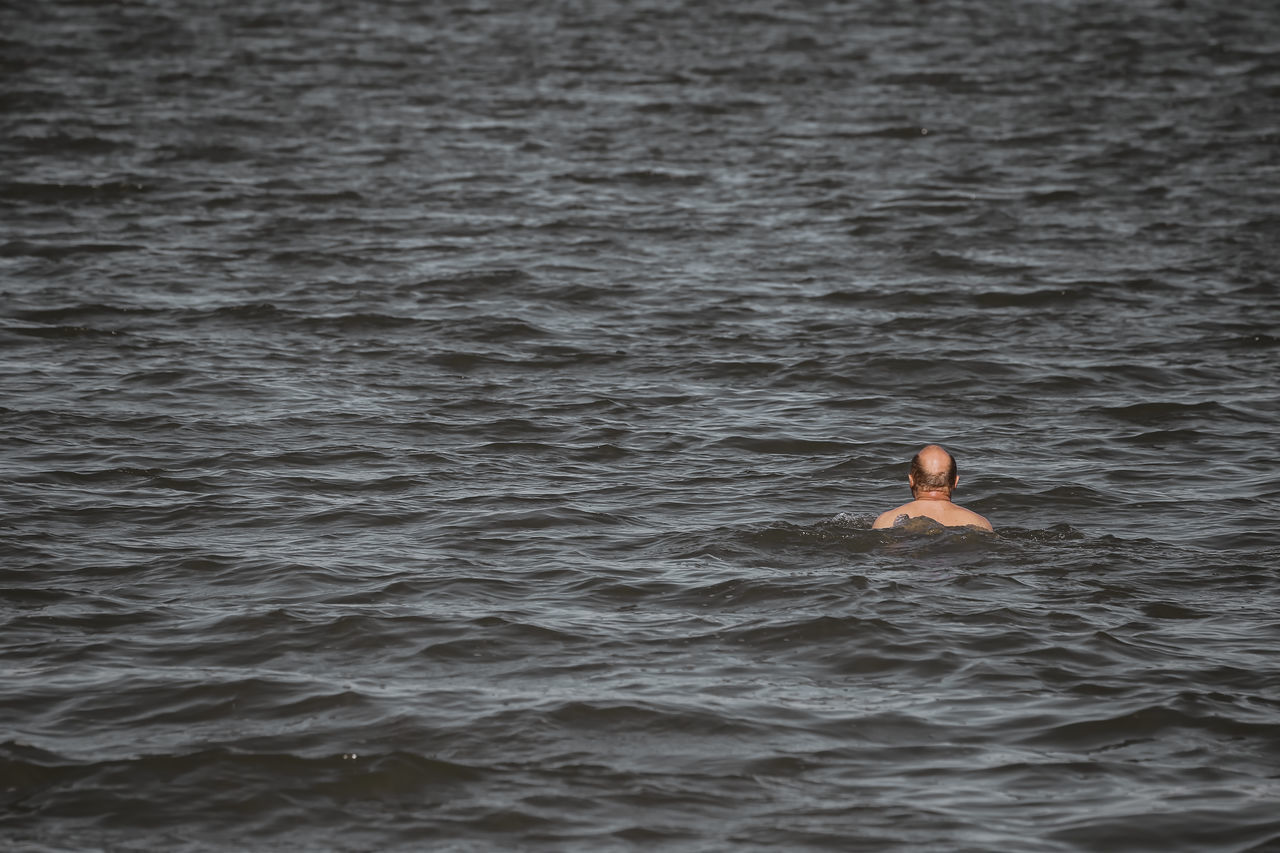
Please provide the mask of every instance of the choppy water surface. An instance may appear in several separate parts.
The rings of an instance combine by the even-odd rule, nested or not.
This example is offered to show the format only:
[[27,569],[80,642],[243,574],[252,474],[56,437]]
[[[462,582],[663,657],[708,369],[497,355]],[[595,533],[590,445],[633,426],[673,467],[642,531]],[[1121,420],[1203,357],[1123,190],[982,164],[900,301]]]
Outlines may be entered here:
[[[699,3],[147,3],[106,5],[60,1],[0,11],[0,838],[15,850],[753,849],[1259,851],[1280,848],[1280,477],[1275,473],[1280,325],[1280,11],[1270,2]],[[925,441],[945,442],[959,457],[962,502],[992,519],[996,535],[960,530],[870,531],[875,514],[906,499],[906,460]]]

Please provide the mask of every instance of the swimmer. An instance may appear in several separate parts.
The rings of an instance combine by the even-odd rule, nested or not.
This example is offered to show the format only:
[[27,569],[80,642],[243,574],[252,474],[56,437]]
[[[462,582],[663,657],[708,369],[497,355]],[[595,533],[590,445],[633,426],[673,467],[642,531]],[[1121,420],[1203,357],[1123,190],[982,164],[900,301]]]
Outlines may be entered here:
[[986,518],[951,502],[951,497],[958,483],[958,476],[954,458],[939,445],[928,445],[919,451],[913,458],[908,476],[908,481],[914,499],[909,503],[883,513],[874,522],[873,529],[889,528],[903,524],[913,518],[927,517],[946,526],[971,526],[992,532],[992,526]]

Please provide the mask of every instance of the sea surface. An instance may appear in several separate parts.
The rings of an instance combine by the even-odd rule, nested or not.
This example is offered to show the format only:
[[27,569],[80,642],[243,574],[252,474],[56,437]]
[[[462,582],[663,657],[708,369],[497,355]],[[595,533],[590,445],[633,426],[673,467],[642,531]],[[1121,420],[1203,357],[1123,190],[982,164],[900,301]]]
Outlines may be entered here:
[[[0,847],[7,851],[1280,851],[1280,6],[1271,0],[634,1],[53,1],[0,6]],[[871,530],[876,514],[906,501],[908,459],[927,442],[945,444],[959,460],[958,501],[991,519],[996,533],[934,527]]]

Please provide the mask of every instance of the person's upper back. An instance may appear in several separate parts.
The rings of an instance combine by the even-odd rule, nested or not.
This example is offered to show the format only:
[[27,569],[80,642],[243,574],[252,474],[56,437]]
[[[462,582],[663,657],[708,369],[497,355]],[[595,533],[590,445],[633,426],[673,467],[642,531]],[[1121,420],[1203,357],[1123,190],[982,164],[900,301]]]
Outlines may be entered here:
[[989,531],[994,529],[988,520],[979,514],[946,500],[915,500],[898,508],[881,514],[873,526],[879,528],[890,527],[896,524],[901,517],[911,518],[922,517],[930,518],[946,526],[972,526]]
[[974,512],[949,501],[910,501],[918,506],[918,515],[924,515],[951,528],[962,528],[968,524],[986,530],[992,530],[991,522]]

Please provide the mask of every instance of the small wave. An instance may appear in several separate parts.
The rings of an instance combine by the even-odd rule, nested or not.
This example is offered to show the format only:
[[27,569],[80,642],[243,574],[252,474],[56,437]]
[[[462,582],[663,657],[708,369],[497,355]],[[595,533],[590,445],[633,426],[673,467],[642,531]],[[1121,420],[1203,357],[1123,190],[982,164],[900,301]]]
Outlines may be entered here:
[[202,143],[161,149],[160,153],[153,159],[159,164],[190,162],[203,162],[219,164],[233,163],[249,159],[254,155],[237,145],[222,143]]
[[1118,714],[1068,722],[1047,727],[1036,726],[1037,730],[1024,738],[1024,742],[1035,746],[1096,752],[1120,749],[1137,743],[1157,740],[1173,736],[1188,738],[1196,731],[1227,738],[1262,739],[1280,737],[1280,723],[1248,721],[1213,712],[1208,708],[1192,710],[1190,706],[1186,710],[1162,705],[1152,705]]
[[9,200],[40,204],[83,203],[112,203],[151,191],[152,187],[141,179],[125,178],[119,180],[101,183],[73,183],[6,182],[0,185],[0,196]]
[[442,277],[429,279],[420,282],[410,288],[414,292],[429,296],[436,296],[456,294],[468,297],[476,297],[486,294],[500,294],[512,289],[530,284],[534,280],[528,273],[517,269],[496,269],[494,270],[469,270]]
[[738,732],[745,736],[762,731],[753,721],[728,716],[724,713],[693,705],[687,706],[666,702],[614,702],[595,700],[556,702],[544,708],[525,710],[521,716],[534,717],[544,725],[551,724],[579,733],[596,735],[612,732],[627,732],[633,736],[669,734],[684,739],[693,739],[701,735],[722,738]]
[[849,448],[845,442],[782,437],[775,438],[744,436],[731,436],[716,441],[713,446],[735,448],[766,455],[795,455],[810,456],[847,454]]
[[612,513],[566,507],[518,511],[504,511],[487,513],[476,523],[488,531],[515,530],[538,530],[561,527],[576,528],[598,526],[613,526],[626,523],[626,517]]
[[1225,416],[1233,420],[1257,420],[1257,417],[1213,400],[1190,403],[1167,401],[1138,403],[1116,406],[1102,406],[1089,408],[1087,412],[1101,414],[1121,421],[1147,426],[1159,427],[1166,432],[1186,429],[1181,423],[1188,419],[1200,422],[1212,422]]
[[0,245],[0,257],[8,257],[31,256],[56,261],[83,255],[91,255],[112,254],[142,250],[142,245],[111,243],[79,243],[35,244],[25,241],[11,241]]
[[376,332],[389,329],[396,329],[418,325],[423,322],[415,317],[398,316],[377,312],[358,312],[354,313],[311,315],[299,318],[300,323],[307,328],[338,331],[344,334],[366,332]]
[[972,299],[977,306],[984,308],[1039,308],[1075,302],[1091,297],[1087,291],[1072,287],[1064,288],[1044,288],[1026,291],[991,291],[975,294]]
[[231,319],[239,321],[247,320],[258,321],[273,321],[290,320],[298,316],[295,311],[288,309],[283,309],[271,302],[252,302],[219,306],[215,308],[196,312],[189,317],[188,321],[209,318]]
[[58,132],[45,135],[32,135],[16,134],[9,137],[9,141],[32,153],[47,154],[57,152],[85,155],[105,154],[133,149],[135,142],[96,135],[80,135]]
[[1118,439],[1123,442],[1146,447],[1161,448],[1197,442],[1205,437],[1203,433],[1194,429],[1159,429],[1140,433]]
[[[1010,259],[1004,261],[977,258],[969,255],[932,250],[915,258],[918,264],[940,272],[951,274],[959,273],[964,274],[1000,275],[1005,276],[1022,272],[1031,272],[1035,270],[1034,265]],[[982,304],[979,296],[978,305]]]
[[164,313],[164,309],[150,308],[126,305],[115,305],[96,303],[85,303],[54,308],[28,309],[20,309],[12,312],[12,316],[29,321],[53,324],[63,324],[92,319],[113,318],[148,317]]
[[10,325],[5,327],[5,333],[52,340],[68,340],[115,337],[128,334],[117,330],[101,329],[80,325],[65,325],[34,327],[27,327]]
[[915,124],[892,124],[863,129],[835,131],[829,134],[836,138],[869,139],[913,140],[924,139],[928,137],[930,132],[928,128]]

